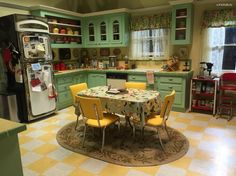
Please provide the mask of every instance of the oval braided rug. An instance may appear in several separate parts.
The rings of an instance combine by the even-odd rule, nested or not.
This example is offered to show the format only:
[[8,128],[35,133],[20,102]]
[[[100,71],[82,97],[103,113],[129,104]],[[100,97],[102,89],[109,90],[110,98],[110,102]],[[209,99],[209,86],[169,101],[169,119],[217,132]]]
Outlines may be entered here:
[[107,162],[124,166],[151,166],[164,164],[178,159],[185,155],[189,147],[189,143],[187,139],[183,134],[172,128],[168,127],[168,131],[171,137],[169,141],[165,131],[161,128],[159,129],[160,135],[162,139],[165,150],[165,152],[162,150],[156,133],[156,129],[148,127],[145,127],[144,133],[144,137],[142,138],[139,130],[136,130],[136,136],[134,139],[132,136],[132,132],[131,128],[127,126],[121,125],[120,134],[116,125],[107,127],[106,131],[106,135],[104,149],[102,153],[101,150],[102,132],[98,129],[87,128],[87,131],[85,140],[84,147],[82,147],[83,132],[84,126],[82,125],[76,130],[74,129],[75,121],[66,125],[58,131],[57,136],[57,140],[60,145],[65,148],[72,151],[97,159],[102,160]]

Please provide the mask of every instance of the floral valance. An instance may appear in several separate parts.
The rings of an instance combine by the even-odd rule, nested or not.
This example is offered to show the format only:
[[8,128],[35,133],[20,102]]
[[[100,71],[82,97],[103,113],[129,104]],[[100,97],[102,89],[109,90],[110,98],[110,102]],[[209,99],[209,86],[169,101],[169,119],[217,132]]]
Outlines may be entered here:
[[203,19],[202,26],[204,28],[215,27],[219,27],[223,26],[227,27],[232,26],[236,26],[236,9],[220,9],[222,10],[217,10],[205,11],[203,15]]
[[162,13],[153,15],[145,16],[133,16],[131,19],[131,30],[136,31],[149,29],[164,28],[170,28],[171,24],[171,13],[169,12],[167,13]]

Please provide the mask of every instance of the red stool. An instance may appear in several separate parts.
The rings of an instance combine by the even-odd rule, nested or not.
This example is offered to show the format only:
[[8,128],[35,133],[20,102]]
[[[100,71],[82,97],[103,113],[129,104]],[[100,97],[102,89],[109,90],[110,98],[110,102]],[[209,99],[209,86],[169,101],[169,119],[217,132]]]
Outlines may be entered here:
[[233,114],[233,98],[232,93],[235,92],[236,94],[236,73],[225,73],[220,76],[219,94],[219,101],[218,110],[218,114],[221,118],[222,115],[228,115],[228,121],[232,118]]

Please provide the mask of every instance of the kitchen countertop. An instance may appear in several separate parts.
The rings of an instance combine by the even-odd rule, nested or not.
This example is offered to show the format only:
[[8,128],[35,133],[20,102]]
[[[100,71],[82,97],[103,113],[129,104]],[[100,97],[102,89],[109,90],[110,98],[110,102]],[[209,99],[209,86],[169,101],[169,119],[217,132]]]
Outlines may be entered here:
[[6,137],[11,136],[9,135],[14,135],[25,130],[26,130],[26,125],[24,124],[19,123],[7,120],[0,118],[0,139]]
[[193,71],[173,71],[169,72],[155,69],[132,69],[126,70],[108,69],[101,70],[99,69],[76,69],[72,70],[68,70],[55,72],[54,75],[57,76],[70,73],[85,72],[105,73],[110,72],[114,72],[120,73],[120,72],[124,73],[133,74],[145,74],[147,71],[152,70],[154,71],[154,75],[158,75],[175,76],[188,76],[189,74],[192,75],[193,73]]

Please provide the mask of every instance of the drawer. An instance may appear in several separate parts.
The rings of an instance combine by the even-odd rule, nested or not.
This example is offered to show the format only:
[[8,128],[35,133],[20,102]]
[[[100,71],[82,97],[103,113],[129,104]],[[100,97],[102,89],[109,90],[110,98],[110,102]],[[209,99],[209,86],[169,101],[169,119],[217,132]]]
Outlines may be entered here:
[[83,74],[79,74],[81,75],[75,75],[74,78],[74,82],[75,84],[78,83],[86,82],[86,76]]
[[57,78],[57,84],[60,84],[71,83],[72,85],[73,81],[73,77],[63,77],[61,78]]
[[62,85],[58,85],[57,89],[59,93],[60,92],[69,91],[70,90],[69,87],[71,84],[64,84]]
[[[179,92],[176,92],[175,99],[173,105],[175,105],[180,106],[184,104],[183,97],[183,93]],[[164,101],[164,97],[172,92],[170,91],[160,91],[161,96],[162,100],[163,101]]]
[[171,91],[173,90],[181,92],[183,91],[182,85],[178,84],[172,84],[160,83],[158,86],[158,90],[162,90]]
[[182,84],[183,79],[179,77],[160,77],[155,79],[157,79],[157,82],[159,78],[159,82],[162,83],[169,83]]
[[146,80],[146,76],[140,75],[128,75],[128,81],[135,81],[146,82],[147,78]]
[[106,78],[106,75],[104,74],[89,74],[88,77],[91,78]]
[[58,94],[58,102],[61,103],[69,101],[72,103],[72,98],[71,93],[67,91],[68,92],[62,92]]

